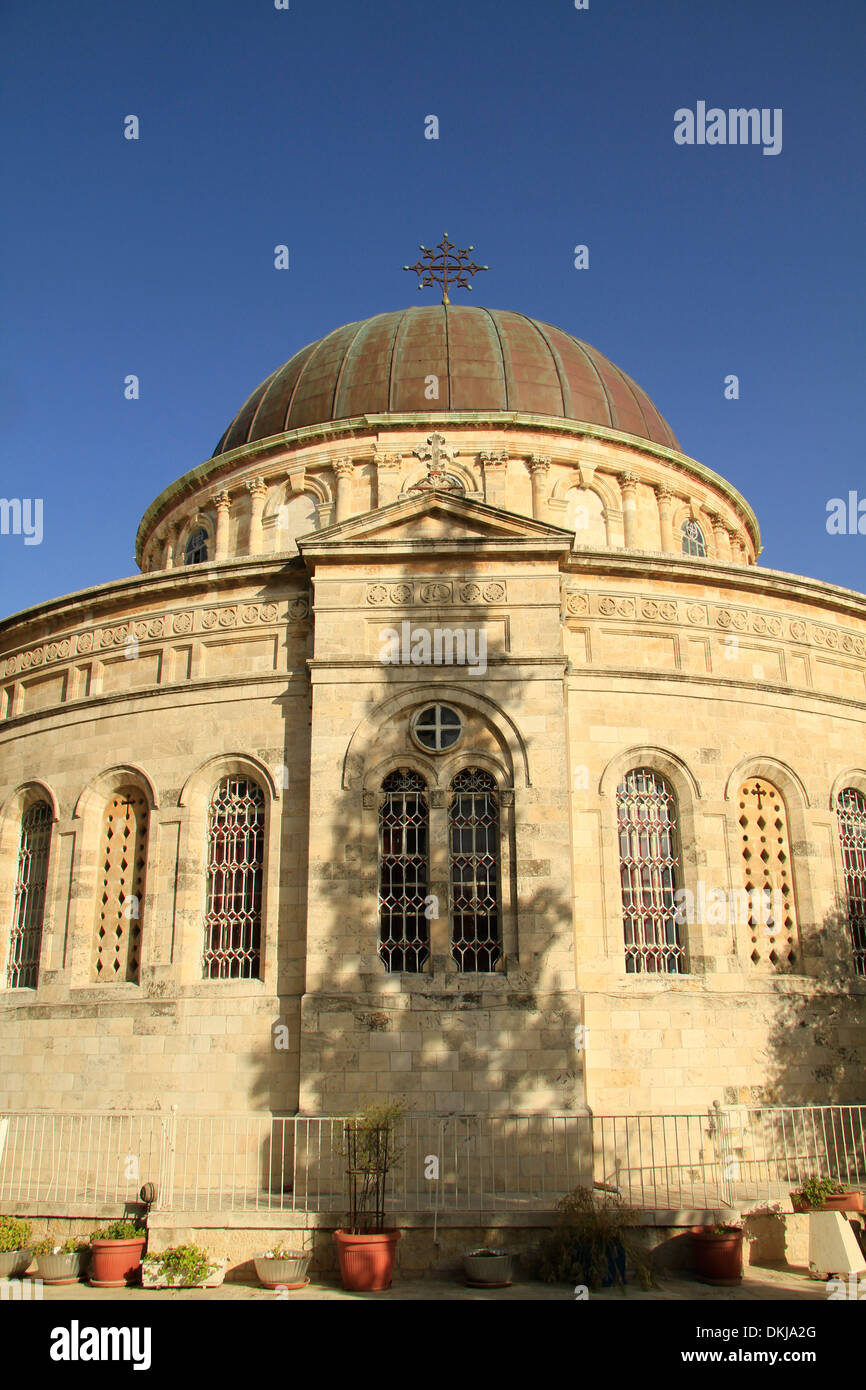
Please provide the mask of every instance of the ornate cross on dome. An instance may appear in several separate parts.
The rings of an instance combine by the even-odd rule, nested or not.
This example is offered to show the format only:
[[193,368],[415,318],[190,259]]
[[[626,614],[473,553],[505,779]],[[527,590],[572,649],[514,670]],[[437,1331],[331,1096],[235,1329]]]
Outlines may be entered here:
[[427,447],[421,446],[414,449],[413,453],[423,462],[427,463],[427,478],[414,486],[421,490],[436,489],[454,489],[456,486],[446,473],[442,463],[451,463],[459,452],[446,446],[444,436],[435,431],[426,440]]
[[[449,305],[448,288],[449,284],[472,291],[468,277],[490,268],[465,260],[474,247],[456,248],[445,232],[442,240],[435,249],[419,246],[423,256],[414,266],[405,265],[402,269],[414,271],[420,276],[419,289],[429,286],[438,285],[442,287],[443,292],[442,305]],[[456,256],[452,254],[456,249]]]

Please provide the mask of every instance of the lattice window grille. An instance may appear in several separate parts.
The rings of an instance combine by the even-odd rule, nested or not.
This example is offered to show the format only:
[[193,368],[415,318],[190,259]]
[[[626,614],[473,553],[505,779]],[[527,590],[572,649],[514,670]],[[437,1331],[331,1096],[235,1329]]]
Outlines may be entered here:
[[677,802],[673,790],[662,776],[650,769],[632,769],[624,778],[617,790],[617,811],[626,972],[631,973],[683,973],[686,969],[685,948],[681,938],[676,897],[681,877]]
[[7,977],[8,988],[37,988],[45,904],[48,863],[53,815],[50,805],[45,802],[37,802],[29,807],[22,816]]
[[378,897],[379,936],[378,953],[388,972],[420,973],[429,957],[429,919],[427,915],[429,876],[429,815],[426,784],[422,776],[404,767],[388,775],[382,785],[383,798],[379,810],[379,874]]
[[[740,787],[738,799],[744,882],[749,904],[747,923],[750,960],[755,970],[785,972],[796,968],[798,953],[798,933],[786,810],[783,796],[772,783],[760,778],[751,778]],[[754,912],[759,903],[764,911]]]
[[203,974],[206,979],[260,979],[261,957],[261,927],[265,818],[265,798],[262,789],[253,780],[230,775],[219,783],[210,801],[207,840],[206,903],[204,926]]
[[681,527],[682,541],[682,554],[704,559],[707,555],[706,542],[701,526],[692,519],[684,520]]
[[844,870],[846,903],[855,970],[857,974],[866,976],[866,795],[854,788],[845,788],[838,794],[837,811]]
[[145,796],[134,786],[118,791],[109,801],[103,821],[100,894],[95,947],[95,977],[100,982],[139,982],[141,936],[140,922],[144,893],[149,811]]
[[500,888],[500,844],[499,813],[496,783],[490,774],[475,768],[460,771],[452,781],[449,808],[451,954],[461,972],[493,972],[502,956]]

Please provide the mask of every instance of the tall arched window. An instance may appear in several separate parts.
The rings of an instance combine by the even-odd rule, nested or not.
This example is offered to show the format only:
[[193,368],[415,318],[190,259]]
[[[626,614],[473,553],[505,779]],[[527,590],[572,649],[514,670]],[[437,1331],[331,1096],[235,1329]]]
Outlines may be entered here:
[[204,528],[197,528],[189,535],[184,548],[184,564],[189,565],[207,562],[208,558],[208,534]]
[[418,773],[404,768],[389,774],[382,783],[383,798],[379,811],[379,887],[378,891],[379,937],[378,953],[389,972],[421,973],[429,955],[428,883],[429,821],[426,783]]
[[265,799],[263,791],[255,781],[241,776],[228,776],[219,783],[212,795],[209,810],[207,842],[206,901],[204,928],[203,974],[208,979],[260,979],[261,961],[261,921],[265,820]]
[[30,806],[22,816],[7,977],[8,988],[35,988],[37,984],[43,925],[48,863],[53,813],[48,802],[40,801]]
[[627,773],[617,790],[617,812],[626,968],[628,973],[682,973],[685,969],[685,952],[679,925],[680,909],[676,899],[681,877],[677,803],[674,791],[663,777],[651,769],[639,768]]
[[789,971],[797,965],[798,936],[786,808],[781,792],[767,779],[755,777],[745,782],[739,789],[738,805],[741,836],[743,881],[747,899],[746,906],[749,956],[753,966],[759,970]]
[[842,790],[837,797],[837,812],[845,878],[846,903],[855,970],[858,975],[866,975],[866,796],[857,789],[849,787]]
[[502,956],[501,927],[499,816],[496,783],[491,775],[476,768],[467,768],[456,775],[451,783],[449,817],[451,954],[462,972],[493,972]]
[[703,558],[707,557],[706,541],[700,525],[690,518],[683,521],[681,529],[682,539],[682,553],[694,557]]
[[139,982],[141,936],[140,920],[144,894],[148,833],[149,808],[147,799],[139,788],[130,786],[116,792],[109,801],[103,817],[100,869],[100,892],[97,916],[94,961],[95,978],[100,982]]

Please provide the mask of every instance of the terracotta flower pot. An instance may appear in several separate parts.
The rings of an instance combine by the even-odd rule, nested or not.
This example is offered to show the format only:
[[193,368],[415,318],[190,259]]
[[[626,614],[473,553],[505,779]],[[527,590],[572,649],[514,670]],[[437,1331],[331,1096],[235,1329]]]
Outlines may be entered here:
[[800,1214],[807,1213],[812,1209],[802,1194],[797,1191],[790,1191],[790,1197],[793,1211]]
[[95,1287],[121,1287],[139,1282],[140,1276],[142,1252],[145,1244],[145,1236],[121,1240],[94,1239],[91,1243],[92,1263],[90,1282]]
[[343,1288],[352,1291],[381,1291],[387,1289],[391,1283],[396,1254],[396,1246],[401,1234],[399,1230],[386,1230],[381,1232],[353,1235],[338,1229],[333,1235],[336,1243]]
[[734,1231],[719,1233],[701,1228],[693,1228],[692,1233],[695,1269],[698,1279],[702,1282],[722,1286],[733,1286],[741,1283],[743,1263],[742,1253],[743,1231]]
[[859,1191],[848,1191],[843,1193],[829,1195],[824,1199],[823,1210],[834,1211],[864,1211],[864,1205],[863,1194]]
[[270,1289],[282,1288],[293,1289],[303,1288],[308,1282],[307,1271],[312,1257],[311,1253],[297,1252],[290,1257],[279,1259],[268,1256],[258,1256],[254,1260],[257,1277],[263,1286]]

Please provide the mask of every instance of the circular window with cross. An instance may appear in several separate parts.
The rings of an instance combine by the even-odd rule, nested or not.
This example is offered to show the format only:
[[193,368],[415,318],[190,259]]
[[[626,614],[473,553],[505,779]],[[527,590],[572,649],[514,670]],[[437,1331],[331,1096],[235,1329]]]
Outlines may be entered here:
[[462,734],[462,721],[460,715],[451,707],[439,704],[426,706],[414,716],[411,725],[411,733],[416,743],[427,752],[442,752],[450,750],[456,746]]

